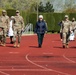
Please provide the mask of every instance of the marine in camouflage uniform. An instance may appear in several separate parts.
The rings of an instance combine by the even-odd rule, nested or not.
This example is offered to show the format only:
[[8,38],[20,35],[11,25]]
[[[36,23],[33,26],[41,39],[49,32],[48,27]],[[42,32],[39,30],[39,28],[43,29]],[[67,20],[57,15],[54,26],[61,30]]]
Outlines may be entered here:
[[69,37],[70,35],[72,22],[68,20],[70,19],[69,18],[68,15],[65,15],[65,19],[66,20],[62,21],[62,28],[63,38],[62,43],[63,41],[63,48],[68,48],[69,41]]
[[74,33],[75,39],[76,37],[76,23],[75,18],[72,18],[72,27],[71,25],[72,30]]
[[3,28],[0,27],[0,45],[2,45],[2,41],[3,35]]
[[7,32],[9,28],[9,18],[6,14],[6,10],[4,10],[3,9],[2,14],[0,17],[0,27],[4,28],[3,29],[3,42],[2,40],[3,46],[6,46],[6,38]]
[[[24,28],[24,21],[22,16],[20,16],[20,13],[18,9],[16,12],[16,16],[14,16],[14,24],[13,25],[14,35],[13,39],[14,43],[14,47],[20,47],[21,34],[21,32]],[[17,45],[16,41],[17,43],[17,35],[18,37],[18,45]]]

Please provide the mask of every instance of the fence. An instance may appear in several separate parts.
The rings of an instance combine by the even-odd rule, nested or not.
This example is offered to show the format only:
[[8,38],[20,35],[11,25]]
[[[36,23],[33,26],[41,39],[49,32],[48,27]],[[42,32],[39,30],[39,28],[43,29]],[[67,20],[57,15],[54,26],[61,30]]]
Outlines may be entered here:
[[33,24],[29,23],[28,23],[24,29],[25,30],[21,33],[26,34],[33,34]]

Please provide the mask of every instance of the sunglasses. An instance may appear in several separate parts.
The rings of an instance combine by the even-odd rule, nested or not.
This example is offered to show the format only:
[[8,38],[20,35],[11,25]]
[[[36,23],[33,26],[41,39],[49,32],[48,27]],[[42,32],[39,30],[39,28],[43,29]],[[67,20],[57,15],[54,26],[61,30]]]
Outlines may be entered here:
[[15,12],[18,13],[20,12]]

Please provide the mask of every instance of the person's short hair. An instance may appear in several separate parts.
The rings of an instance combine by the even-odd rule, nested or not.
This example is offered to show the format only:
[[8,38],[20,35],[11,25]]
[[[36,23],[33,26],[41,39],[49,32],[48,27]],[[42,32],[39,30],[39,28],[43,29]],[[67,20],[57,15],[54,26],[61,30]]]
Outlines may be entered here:
[[39,19],[42,18],[43,20],[43,15],[39,15]]

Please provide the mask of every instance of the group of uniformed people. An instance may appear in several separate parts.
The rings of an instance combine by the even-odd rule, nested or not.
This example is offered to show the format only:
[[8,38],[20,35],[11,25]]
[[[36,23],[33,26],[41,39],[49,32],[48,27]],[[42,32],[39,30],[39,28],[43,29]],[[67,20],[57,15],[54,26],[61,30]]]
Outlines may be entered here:
[[[71,22],[69,19],[69,16],[67,15],[66,14],[64,20],[63,20],[58,24],[61,26],[60,33],[61,39],[63,46],[63,48],[68,48],[70,34],[71,34],[73,31],[75,35],[76,33],[76,22],[74,17]],[[12,24],[13,35],[13,39],[14,47],[20,47],[21,33],[24,29],[24,21],[22,16],[20,16],[20,14],[19,10],[16,10],[16,15],[12,17],[12,22],[11,20]],[[5,46],[6,46],[6,38],[7,32],[10,28],[9,22],[10,24],[9,19],[9,18],[6,13],[6,10],[4,10],[3,9],[2,14],[0,17],[0,45]],[[35,31],[36,35],[37,33],[38,39],[38,47],[41,48],[42,46],[44,35],[46,32],[47,34],[47,27],[46,23],[43,18],[43,15],[39,15],[39,18],[36,24]],[[17,41],[17,36],[18,38],[18,44]]]
[[[71,36],[76,36],[76,22],[74,17],[71,22],[69,19],[69,16],[67,15],[66,14],[64,20],[62,20],[59,24],[61,27],[60,31],[60,35],[63,46],[63,48],[69,48],[68,44],[69,46],[69,43],[71,34],[73,33],[75,34]],[[75,37],[74,38],[75,40]]]
[[[20,14],[19,10],[16,10],[16,15],[14,16],[13,17],[12,25],[13,23],[12,27],[13,31],[14,36],[13,34],[13,39],[14,47],[20,47],[21,33],[21,32],[24,28],[24,22],[22,16],[20,16]],[[9,32],[10,24],[10,20],[8,16],[7,17],[7,13],[5,9],[4,11],[3,9],[2,14],[0,17],[0,45],[5,47],[6,45],[6,37],[8,30]],[[18,37],[18,44],[17,41],[17,35]]]
[[[6,46],[6,39],[7,31],[9,31],[9,34],[11,42],[9,43],[14,43],[14,47],[20,47],[21,33],[24,29],[24,22],[22,16],[20,16],[20,13],[18,9],[16,12],[16,16],[12,16],[10,21],[9,23],[9,18],[6,13],[6,10],[4,10],[3,9],[2,14],[0,17],[0,45],[5,46]],[[47,24],[43,18],[43,15],[39,15],[39,18],[36,24],[35,31],[36,35],[37,33],[38,39],[38,47],[41,48],[42,46],[44,35],[46,32],[47,34]],[[18,38],[18,45],[17,42],[17,36]],[[13,37],[13,42],[12,40]]]

